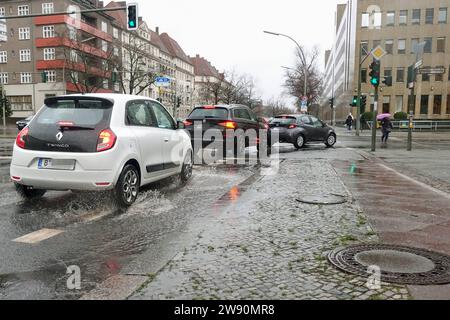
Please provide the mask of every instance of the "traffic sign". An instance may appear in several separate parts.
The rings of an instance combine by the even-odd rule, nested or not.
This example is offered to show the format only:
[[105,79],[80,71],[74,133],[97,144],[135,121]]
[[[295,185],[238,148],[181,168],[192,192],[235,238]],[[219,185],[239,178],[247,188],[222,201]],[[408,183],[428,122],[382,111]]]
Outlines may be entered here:
[[446,68],[444,67],[434,67],[436,68],[429,67],[419,68],[419,74],[429,74],[433,75],[440,74],[445,74]]
[[414,67],[416,69],[420,68],[423,64],[423,60],[418,60],[420,61],[417,61]]
[[376,48],[372,50],[371,54],[375,59],[380,60],[388,53],[380,46],[380,45],[376,47]]
[[170,86],[171,80],[170,78],[164,77],[157,77],[155,80],[155,85],[158,87],[166,87]]

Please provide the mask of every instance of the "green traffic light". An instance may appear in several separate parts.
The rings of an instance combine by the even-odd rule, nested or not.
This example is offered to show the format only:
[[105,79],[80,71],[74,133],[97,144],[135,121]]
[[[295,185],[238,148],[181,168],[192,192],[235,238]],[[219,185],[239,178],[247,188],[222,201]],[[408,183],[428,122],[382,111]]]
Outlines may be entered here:
[[134,21],[130,21],[129,23],[130,27],[134,28],[135,26],[135,25]]
[[372,78],[371,80],[371,84],[375,86],[379,84],[379,79],[375,78]]

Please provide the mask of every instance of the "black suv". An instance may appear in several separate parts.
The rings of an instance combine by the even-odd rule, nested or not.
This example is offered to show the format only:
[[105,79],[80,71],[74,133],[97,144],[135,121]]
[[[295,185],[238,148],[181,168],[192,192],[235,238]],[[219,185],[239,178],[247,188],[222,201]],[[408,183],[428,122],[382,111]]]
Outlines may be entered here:
[[279,142],[286,143],[292,143],[298,149],[303,148],[306,143],[313,142],[323,142],[328,147],[333,147],[337,141],[337,137],[334,129],[315,117],[308,115],[281,115],[283,116],[278,116],[270,121],[269,125],[272,131],[278,132],[279,138]]
[[[235,155],[242,155],[246,147],[255,146],[260,150],[260,146],[264,146],[264,150],[270,154],[270,129],[267,123],[257,117],[249,107],[241,105],[213,105],[209,106],[200,106],[195,108],[184,122],[185,128],[190,134],[193,147],[199,149],[197,146],[201,146],[201,148],[207,148],[214,142],[222,144],[224,156],[230,150],[230,146],[234,147]],[[205,133],[210,129],[215,129],[215,132],[220,132],[222,137],[210,137]],[[255,139],[249,138],[253,135],[247,135],[237,134],[236,130],[241,133],[248,133],[250,129],[256,133]],[[201,137],[197,138],[194,132],[196,129],[202,132]],[[234,131],[235,135],[230,135],[230,130]],[[259,137],[262,131],[265,137]],[[199,150],[194,150],[195,154]],[[250,141],[251,139],[257,141]]]

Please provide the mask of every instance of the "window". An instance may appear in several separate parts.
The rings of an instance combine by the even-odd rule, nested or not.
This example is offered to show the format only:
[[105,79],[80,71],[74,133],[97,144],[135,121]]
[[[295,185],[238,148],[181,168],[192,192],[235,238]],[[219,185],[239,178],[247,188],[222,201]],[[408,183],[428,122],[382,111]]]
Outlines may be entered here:
[[126,124],[130,126],[134,126],[155,127],[156,125],[156,121],[153,116],[151,112],[149,107],[145,101],[132,101],[127,104],[126,111]]
[[401,10],[399,13],[399,24],[402,25],[407,25],[408,15],[408,10]]
[[71,79],[73,83],[79,83],[79,76],[78,72],[74,71],[71,71],[70,74],[70,79]]
[[374,19],[374,27],[381,27],[382,23],[382,13],[380,12],[375,12],[373,13]]
[[361,49],[361,54],[363,57],[367,55],[369,52],[369,43],[366,41],[361,41],[361,45],[360,43]]
[[29,40],[30,38],[30,28],[28,27],[18,28],[19,32],[19,40]]
[[171,129],[175,129],[175,124],[172,118],[165,108],[159,104],[155,102],[150,102],[153,111],[157,120],[158,126],[160,128]]
[[428,109],[429,95],[422,95],[421,97],[420,114],[425,115],[429,114],[428,113]]
[[117,28],[113,28],[113,37],[117,39],[119,38],[119,30]]
[[390,69],[386,68],[385,70],[384,68],[384,77],[392,77],[392,69]]
[[411,53],[416,53],[416,51],[415,51],[419,44],[419,40],[420,41],[418,38],[415,38],[411,39]]
[[382,106],[383,113],[390,113],[390,107],[391,97],[389,96],[383,96],[383,108]]
[[361,69],[361,81],[362,83],[366,83],[367,81],[367,69]]
[[102,40],[102,50],[105,52],[109,51],[108,50],[108,43],[106,41]]
[[0,15],[1,17],[5,16],[5,8],[4,7],[0,7]]
[[55,48],[45,48],[44,51],[44,60],[48,61],[50,60],[54,60],[56,59]]
[[54,13],[54,4],[52,3],[43,3],[42,6],[42,13],[45,14],[49,14]]
[[232,112],[234,113],[234,117],[239,119],[252,120],[250,115],[248,111],[249,110],[243,109],[236,109]]
[[445,24],[446,22],[447,24],[447,8],[440,8],[439,11],[439,23]]
[[106,33],[108,33],[108,26],[106,22],[102,21],[101,24],[101,30]]
[[392,40],[386,40],[385,45],[385,49],[388,55],[389,54],[393,54],[393,45],[394,41]]
[[431,53],[432,51],[432,39],[431,37],[427,37],[425,38],[424,39],[425,44],[424,49],[424,53]]
[[68,27],[69,33],[69,39],[73,40],[77,40],[77,30],[73,27]]
[[114,54],[115,56],[119,56],[119,48],[118,47],[114,47]]
[[0,63],[7,63],[7,51],[0,51]]
[[404,76],[405,72],[404,68],[398,68],[397,71],[396,82],[404,82]]
[[28,84],[32,83],[32,74],[28,72],[22,72],[21,75],[21,83],[24,84]]
[[19,6],[18,7],[18,15],[20,16],[29,15],[29,6],[27,5],[21,5]]
[[70,53],[70,61],[73,62],[78,62],[78,54],[76,50],[71,50]]
[[368,13],[364,13],[363,12],[362,17],[361,27],[369,27],[370,19],[370,14]]
[[434,8],[427,8],[426,10],[425,23],[428,24],[433,24],[434,22]]
[[32,96],[30,95],[28,96],[10,96],[8,97],[11,105],[11,110],[14,111],[25,111],[32,110]]
[[450,95],[447,95],[447,103],[446,110],[446,114],[450,114]]
[[395,23],[395,12],[393,11],[389,11],[388,13],[387,11],[386,18],[386,25],[389,26],[393,26]]
[[420,24],[421,16],[421,10],[419,9],[413,9],[412,16],[412,24],[416,24],[416,25]]
[[[435,81],[438,82],[442,82],[443,80],[443,76],[445,75],[441,74],[436,74],[435,77]],[[444,66],[437,66],[437,68],[444,68]]]
[[398,42],[398,54],[405,54],[406,52],[406,40],[404,39],[399,39]]
[[0,74],[0,84],[8,84],[8,73],[3,72],[1,73]]
[[430,81],[430,75],[428,74],[424,74],[426,73],[422,74],[422,82],[426,82]]
[[323,128],[323,123],[318,119],[312,116],[309,118],[311,118],[312,124],[315,128]]
[[444,37],[440,37],[442,38],[437,38],[437,52],[443,53],[445,52],[446,44],[446,38]]
[[44,71],[46,75],[47,82],[50,83],[55,83],[56,81],[56,71],[54,70],[47,70],[45,71]]
[[55,37],[55,27],[53,26],[44,26],[43,29],[43,38],[51,38]]
[[397,95],[396,98],[395,112],[402,112],[403,110],[403,96],[401,95]]
[[381,45],[381,40],[373,40],[373,47],[374,49],[379,46]]
[[109,87],[109,83],[108,79],[104,79],[102,83],[102,85],[104,89],[108,89]]
[[435,115],[439,115],[441,114],[442,106],[442,95],[436,95],[434,96],[433,107],[433,114]]
[[19,51],[20,52],[19,57],[20,55],[20,62],[27,62],[31,61],[31,50],[29,49],[24,49]]

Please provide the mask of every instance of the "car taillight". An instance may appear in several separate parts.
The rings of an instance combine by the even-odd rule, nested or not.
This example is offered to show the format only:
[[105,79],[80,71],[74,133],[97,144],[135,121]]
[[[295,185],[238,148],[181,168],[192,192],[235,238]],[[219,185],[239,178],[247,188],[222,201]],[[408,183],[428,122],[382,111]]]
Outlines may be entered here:
[[187,126],[191,126],[193,123],[193,122],[186,120],[182,122],[184,123],[183,124],[187,127]]
[[208,106],[205,106],[202,108],[207,109],[215,109],[216,107],[212,105]]
[[100,152],[108,150],[113,148],[117,139],[116,135],[109,129],[104,129],[106,130],[101,131],[99,135],[97,146],[97,152]]
[[29,130],[28,127],[26,127],[19,133],[16,139],[16,145],[21,148],[24,149],[25,147],[25,138],[28,134]]
[[292,129],[293,129],[297,127],[297,125],[296,124],[292,124],[287,128]]
[[237,126],[235,122],[233,121],[228,121],[224,122],[218,123],[218,125],[224,127],[228,129],[236,129]]

